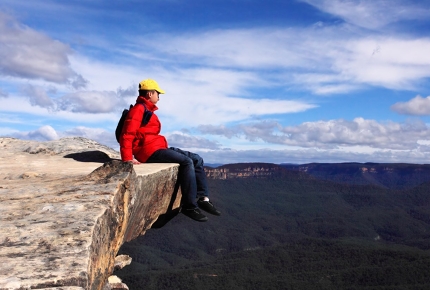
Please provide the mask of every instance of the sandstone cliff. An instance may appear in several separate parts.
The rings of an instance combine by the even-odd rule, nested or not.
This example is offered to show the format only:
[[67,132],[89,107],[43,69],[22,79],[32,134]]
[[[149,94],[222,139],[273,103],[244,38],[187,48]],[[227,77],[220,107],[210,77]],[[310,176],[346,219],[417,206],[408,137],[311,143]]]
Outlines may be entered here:
[[221,179],[244,178],[263,178],[279,176],[292,175],[296,176],[298,178],[302,174],[288,170],[279,165],[274,164],[270,163],[239,163],[237,164],[229,164],[225,165],[215,168],[206,167],[205,170],[207,177],[213,179]]
[[102,289],[113,271],[115,257],[122,244],[144,234],[160,217],[174,212],[179,205],[180,194],[176,186],[177,164],[147,164],[135,166],[121,162],[116,151],[85,138],[66,138],[55,141],[45,142],[26,141],[10,138],[0,138],[0,289]]

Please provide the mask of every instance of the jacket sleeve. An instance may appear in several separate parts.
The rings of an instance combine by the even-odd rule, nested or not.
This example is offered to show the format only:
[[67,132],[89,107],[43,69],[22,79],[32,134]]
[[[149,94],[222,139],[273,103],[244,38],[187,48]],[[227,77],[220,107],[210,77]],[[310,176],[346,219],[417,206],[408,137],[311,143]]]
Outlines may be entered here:
[[[133,141],[135,140],[137,131],[140,127],[142,121],[144,110],[144,106],[138,105],[134,105],[130,110],[124,122],[123,128],[120,140],[120,149],[121,157],[122,161],[128,161],[133,160]],[[139,137],[141,138],[145,137],[140,135],[139,133]]]

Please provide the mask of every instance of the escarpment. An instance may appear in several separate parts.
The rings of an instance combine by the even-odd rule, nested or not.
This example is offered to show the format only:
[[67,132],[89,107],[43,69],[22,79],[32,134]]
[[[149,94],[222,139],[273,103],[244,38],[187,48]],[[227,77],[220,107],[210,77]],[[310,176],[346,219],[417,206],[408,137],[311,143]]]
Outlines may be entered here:
[[178,165],[174,164],[144,164],[136,166],[121,162],[116,151],[87,139],[75,137],[46,142],[27,141],[10,138],[0,138],[0,289],[103,289],[114,269],[115,256],[123,243],[142,235],[156,223],[162,223],[159,218],[178,211],[180,196],[176,184]]

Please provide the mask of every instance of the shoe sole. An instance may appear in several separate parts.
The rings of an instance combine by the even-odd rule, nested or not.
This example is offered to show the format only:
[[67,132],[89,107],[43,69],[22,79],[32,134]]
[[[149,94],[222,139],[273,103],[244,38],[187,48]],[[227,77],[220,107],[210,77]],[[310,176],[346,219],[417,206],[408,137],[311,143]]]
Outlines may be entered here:
[[221,214],[218,210],[218,212],[211,211],[204,208],[198,203],[197,203],[200,209],[204,211],[213,215],[220,216]]
[[205,216],[200,219],[193,218],[192,216],[188,215],[182,211],[183,214],[188,217],[194,220],[195,221],[201,222],[205,222],[209,219]]

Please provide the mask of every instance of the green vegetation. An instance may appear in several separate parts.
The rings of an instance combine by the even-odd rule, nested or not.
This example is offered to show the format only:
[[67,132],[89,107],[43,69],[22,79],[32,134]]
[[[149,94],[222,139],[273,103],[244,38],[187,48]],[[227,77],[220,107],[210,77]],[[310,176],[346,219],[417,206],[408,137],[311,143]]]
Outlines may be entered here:
[[429,289],[430,281],[428,274],[430,267],[430,255],[424,251],[392,247],[384,247],[318,239],[303,239],[283,245],[228,254],[203,262],[194,262],[182,267],[152,270],[148,270],[135,263],[121,275],[131,289],[261,289]]
[[132,256],[133,264],[116,273],[132,289],[349,289],[430,289],[430,200],[429,183],[407,190],[390,190],[374,186],[346,185],[304,177],[295,173],[266,179],[251,179],[209,180],[213,203],[222,210],[222,217],[211,216],[207,223],[197,223],[180,214],[163,228],[149,230],[146,235],[124,245],[120,252]]

